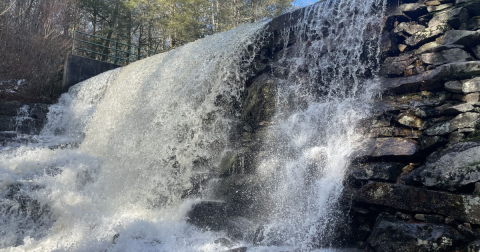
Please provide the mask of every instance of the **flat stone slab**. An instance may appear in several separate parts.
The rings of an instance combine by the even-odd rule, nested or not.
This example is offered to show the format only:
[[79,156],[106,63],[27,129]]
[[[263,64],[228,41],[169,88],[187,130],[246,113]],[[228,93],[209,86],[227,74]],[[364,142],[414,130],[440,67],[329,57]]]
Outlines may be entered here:
[[455,144],[431,155],[427,160],[424,166],[420,167],[412,172],[408,177],[413,180],[421,183],[426,186],[445,190],[454,191],[463,186],[480,181],[480,143],[468,142],[464,142]]
[[475,224],[480,224],[480,196],[468,195],[461,195],[444,192],[430,190],[399,184],[393,184],[381,182],[376,182],[366,185],[359,189],[347,188],[345,195],[353,200],[353,201],[390,207],[401,210],[414,212],[431,213],[437,213],[446,216],[450,216],[458,220]]
[[421,90],[430,90],[440,88],[444,85],[444,80],[467,79],[480,74],[480,61],[470,61],[466,62],[462,62],[442,65],[433,70],[425,71],[424,73],[408,77],[394,78],[383,78],[381,81],[381,88],[384,93],[406,93],[417,92]]

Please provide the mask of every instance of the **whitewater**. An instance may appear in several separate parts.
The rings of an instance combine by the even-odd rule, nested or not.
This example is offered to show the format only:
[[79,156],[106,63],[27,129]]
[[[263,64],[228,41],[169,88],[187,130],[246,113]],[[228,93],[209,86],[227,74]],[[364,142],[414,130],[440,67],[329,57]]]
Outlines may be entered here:
[[[287,38],[294,32],[297,49],[293,52],[284,51],[272,66],[290,69],[288,76],[276,85],[275,113],[268,127],[265,141],[269,147],[256,165],[255,176],[266,186],[263,219],[251,219],[252,223],[261,224],[263,240],[254,245],[252,240],[229,238],[233,245],[223,243],[218,239],[228,237],[227,232],[201,229],[188,222],[188,213],[192,206],[204,200],[218,200],[212,192],[222,157],[239,147],[232,135],[242,120],[239,105],[243,98],[250,67],[263,48],[270,21],[249,24],[190,43],[169,52],[160,54],[102,74],[78,84],[61,96],[58,103],[50,106],[47,123],[39,135],[32,137],[26,144],[11,143],[0,148],[0,251],[204,251],[227,251],[233,248],[247,247],[251,251],[337,251],[332,232],[335,226],[344,225],[344,216],[338,210],[338,202],[342,192],[344,176],[356,149],[360,147],[364,137],[356,130],[359,123],[371,113],[371,99],[375,95],[377,62],[385,1],[365,0],[328,0],[306,8],[295,28],[283,30],[281,36]],[[185,197],[185,193],[199,180],[212,180],[191,197]],[[318,37],[313,42],[304,38]]]

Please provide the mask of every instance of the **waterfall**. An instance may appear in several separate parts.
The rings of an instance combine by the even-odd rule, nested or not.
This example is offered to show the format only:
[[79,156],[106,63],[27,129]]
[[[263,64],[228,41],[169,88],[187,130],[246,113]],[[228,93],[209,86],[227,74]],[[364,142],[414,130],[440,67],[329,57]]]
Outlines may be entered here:
[[[227,251],[229,246],[217,241],[226,235],[223,231],[202,230],[188,223],[186,216],[191,207],[202,199],[217,200],[211,188],[201,188],[188,199],[183,196],[198,179],[205,180],[218,177],[217,170],[224,156],[239,147],[238,130],[241,120],[241,106],[247,80],[252,74],[251,69],[268,38],[268,21],[246,25],[190,43],[172,51],[154,56],[102,74],[74,86],[49,109],[48,122],[39,135],[36,143],[14,146],[0,153],[0,224],[0,251]],[[384,5],[384,1],[366,0],[329,0],[306,8],[297,25],[282,32],[281,57],[272,64],[272,72],[282,68],[288,75],[276,84],[276,112],[268,126],[265,142],[267,150],[256,165],[255,176],[264,183],[266,196],[259,221],[262,238],[257,240],[254,248],[251,240],[235,241],[238,246],[248,246],[250,251],[281,251],[285,248],[308,251],[321,247],[335,247],[331,234],[341,217],[336,207],[342,191],[342,180],[354,152],[363,138],[355,129],[361,119],[369,116],[371,98],[376,84],[375,75]]]
[[324,247],[335,246],[334,235],[340,218],[343,222],[346,216],[338,210],[338,201],[343,189],[342,183],[354,151],[360,147],[364,136],[357,130],[361,121],[370,115],[372,98],[377,81],[374,74],[378,65],[379,43],[386,1],[367,0],[363,1],[340,0],[338,1],[326,1],[307,8],[301,23],[283,33],[284,41],[289,41],[289,37],[294,34],[294,46],[283,48],[283,56],[274,67],[287,69],[288,77],[277,87],[277,111],[268,133],[267,142],[269,150],[259,165],[258,171],[267,185],[271,199],[265,210],[269,217],[265,225],[261,227],[261,246],[284,245],[309,251],[316,247]]

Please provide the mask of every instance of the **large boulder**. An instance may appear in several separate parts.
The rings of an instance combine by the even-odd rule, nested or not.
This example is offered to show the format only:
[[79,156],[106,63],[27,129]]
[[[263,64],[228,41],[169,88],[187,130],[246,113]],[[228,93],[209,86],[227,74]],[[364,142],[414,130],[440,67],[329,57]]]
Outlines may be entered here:
[[410,252],[427,251],[450,252],[461,246],[466,242],[466,238],[462,236],[455,230],[450,227],[445,225],[421,223],[411,223],[396,219],[390,216],[381,216],[375,225],[370,236],[367,241],[374,248],[376,252],[390,252],[395,251]]
[[435,153],[429,157],[424,165],[413,172],[409,175],[410,178],[421,183],[425,186],[445,190],[454,191],[466,185],[480,181],[480,143],[466,142],[455,144],[441,151]]

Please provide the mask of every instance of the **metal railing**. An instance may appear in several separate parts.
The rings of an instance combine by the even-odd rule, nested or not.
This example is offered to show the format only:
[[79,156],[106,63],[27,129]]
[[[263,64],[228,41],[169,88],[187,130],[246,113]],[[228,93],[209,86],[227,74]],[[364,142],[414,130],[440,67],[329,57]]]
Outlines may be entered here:
[[[157,52],[144,49],[136,46],[123,43],[113,40],[75,30],[73,34],[73,39],[72,54],[91,58],[105,62],[121,65],[126,65],[135,61],[157,54]],[[113,43],[113,47],[109,46]]]

